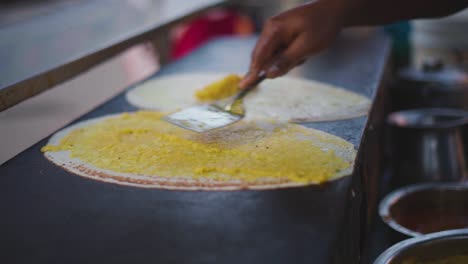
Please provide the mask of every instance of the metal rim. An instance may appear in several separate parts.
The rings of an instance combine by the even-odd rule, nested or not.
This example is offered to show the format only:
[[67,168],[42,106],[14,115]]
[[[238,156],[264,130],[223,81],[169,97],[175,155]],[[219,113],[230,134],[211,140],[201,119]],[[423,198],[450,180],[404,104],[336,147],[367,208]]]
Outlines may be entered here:
[[379,214],[382,220],[389,226],[394,230],[405,235],[412,237],[419,237],[424,235],[424,234],[411,230],[401,225],[394,220],[390,213],[390,208],[398,201],[403,197],[409,194],[425,190],[435,189],[438,190],[461,190],[468,189],[468,183],[427,183],[421,184],[412,185],[400,188],[392,192],[383,198],[379,205]]
[[[451,128],[463,125],[468,123],[468,111],[460,109],[450,108],[418,108],[420,109],[415,109],[399,111],[390,113],[387,119],[388,123],[395,127],[406,129],[404,128],[413,129],[442,129]],[[401,124],[397,122],[398,116],[404,116],[414,114],[419,113],[429,115],[437,114],[442,115],[452,115],[460,118],[455,120],[445,121],[435,124]]]
[[374,262],[374,264],[388,264],[390,260],[396,256],[402,253],[406,250],[414,246],[426,243],[432,241],[441,239],[452,238],[468,238],[468,228],[464,229],[458,229],[446,231],[443,231],[422,236],[408,239],[398,243],[389,248],[382,253]]

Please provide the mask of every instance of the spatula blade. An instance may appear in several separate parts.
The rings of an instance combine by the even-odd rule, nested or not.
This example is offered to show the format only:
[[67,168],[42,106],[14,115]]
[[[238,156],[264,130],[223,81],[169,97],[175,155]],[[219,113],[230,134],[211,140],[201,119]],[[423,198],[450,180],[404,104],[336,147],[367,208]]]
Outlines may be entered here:
[[166,121],[180,127],[197,132],[205,132],[214,129],[220,128],[229,125],[238,121],[244,117],[234,113],[228,112],[218,106],[214,105],[201,105],[188,108],[182,110],[168,115],[164,117]]

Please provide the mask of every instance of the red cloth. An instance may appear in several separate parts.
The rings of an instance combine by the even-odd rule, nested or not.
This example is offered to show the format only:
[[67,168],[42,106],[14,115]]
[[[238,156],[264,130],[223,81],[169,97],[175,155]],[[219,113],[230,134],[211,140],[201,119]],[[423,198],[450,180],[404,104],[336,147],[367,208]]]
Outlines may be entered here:
[[232,35],[236,33],[236,23],[240,17],[235,12],[218,10],[207,14],[194,20],[187,25],[185,29],[182,29],[182,34],[175,39],[172,45],[171,54],[172,59],[180,58],[212,38],[220,36]]

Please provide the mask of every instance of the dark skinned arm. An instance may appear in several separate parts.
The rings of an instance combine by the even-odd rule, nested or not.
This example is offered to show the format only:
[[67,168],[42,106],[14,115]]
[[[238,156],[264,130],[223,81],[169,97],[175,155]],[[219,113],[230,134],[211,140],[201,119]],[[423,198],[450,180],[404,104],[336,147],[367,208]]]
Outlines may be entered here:
[[379,25],[420,18],[437,18],[447,16],[468,7],[468,0],[384,0],[356,0],[353,10],[348,11],[347,17],[344,26],[369,25]]
[[252,54],[252,58],[248,74],[243,79],[240,86],[244,88],[255,81],[260,72],[265,71],[268,78],[274,78],[283,75],[296,66],[304,62],[307,58],[329,46],[343,27],[363,25],[380,25],[405,20],[419,18],[433,18],[446,16],[456,12],[468,6],[468,0],[319,0],[305,4],[282,13],[267,20],[262,31]]

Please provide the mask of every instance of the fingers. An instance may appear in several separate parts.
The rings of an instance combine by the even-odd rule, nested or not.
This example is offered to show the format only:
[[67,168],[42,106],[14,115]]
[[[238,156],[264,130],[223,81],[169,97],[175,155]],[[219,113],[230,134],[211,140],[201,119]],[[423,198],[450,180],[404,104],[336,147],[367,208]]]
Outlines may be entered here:
[[260,71],[263,66],[280,50],[283,45],[288,42],[283,33],[282,27],[280,22],[276,22],[273,18],[267,21],[267,22],[258,40],[252,53],[252,59],[249,71]]
[[277,54],[272,55],[268,61],[263,61],[261,67],[257,68],[252,68],[249,72],[243,79],[240,86],[242,89],[253,83],[257,80],[258,76],[261,71],[266,71],[267,78],[275,78],[283,75],[290,71],[294,67],[304,63],[306,59],[311,52],[306,40],[303,36],[299,36],[293,40],[291,44],[284,51]]
[[301,36],[295,38],[289,47],[281,54],[277,58],[267,69],[267,78],[275,78],[283,75],[290,71],[292,68],[305,62],[306,58],[308,54],[308,47],[306,43],[305,38]]
[[243,89],[244,89],[253,84],[254,84],[257,79],[260,72],[255,72],[249,71],[243,78],[240,82],[239,85],[240,88]]
[[275,19],[271,19],[267,21],[267,22],[258,40],[252,53],[251,63],[247,74],[239,84],[240,88],[242,89],[248,86],[254,82],[258,77],[260,71],[264,70],[265,66],[270,64],[274,59],[275,54],[281,51],[282,48],[285,47],[288,40],[286,35],[282,29],[282,27],[279,22],[275,21]]

